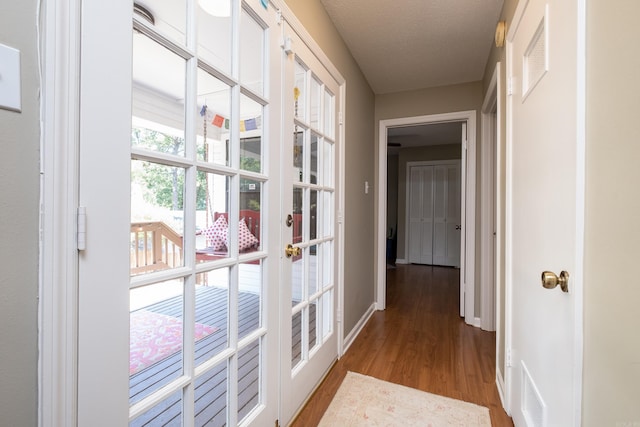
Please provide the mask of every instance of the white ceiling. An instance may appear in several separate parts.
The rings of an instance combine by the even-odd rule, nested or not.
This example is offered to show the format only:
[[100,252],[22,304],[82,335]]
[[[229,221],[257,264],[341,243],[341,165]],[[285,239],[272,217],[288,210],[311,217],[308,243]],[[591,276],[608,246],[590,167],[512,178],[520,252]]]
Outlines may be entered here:
[[491,45],[494,41],[495,28],[503,5],[502,0],[320,0],[340,33],[375,93],[380,94],[454,84],[482,80]]

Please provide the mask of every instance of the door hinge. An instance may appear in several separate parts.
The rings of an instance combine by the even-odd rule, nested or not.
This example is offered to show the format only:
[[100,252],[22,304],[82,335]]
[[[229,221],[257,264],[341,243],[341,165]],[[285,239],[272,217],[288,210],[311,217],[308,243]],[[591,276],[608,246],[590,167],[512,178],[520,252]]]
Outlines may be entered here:
[[338,123],[339,125],[343,125],[343,113],[340,111],[338,114]]
[[513,77],[511,77],[507,79],[507,95],[511,96],[512,94],[513,96]]
[[281,47],[287,56],[293,53],[292,42],[293,44],[291,37],[287,36],[283,36],[281,40]]
[[283,22],[283,15],[281,10],[277,10],[276,15],[276,21],[278,25],[281,25]]
[[505,361],[507,367],[512,367],[512,352],[511,348],[507,348],[506,350]]
[[86,207],[80,205],[77,209],[77,249],[80,251],[84,251],[86,248]]

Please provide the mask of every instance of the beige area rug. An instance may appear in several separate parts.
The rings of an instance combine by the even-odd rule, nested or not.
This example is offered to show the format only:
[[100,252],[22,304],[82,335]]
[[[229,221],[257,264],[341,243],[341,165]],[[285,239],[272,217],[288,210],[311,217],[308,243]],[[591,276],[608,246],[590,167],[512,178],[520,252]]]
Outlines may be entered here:
[[318,426],[420,426],[439,427],[444,426],[479,427],[487,427],[491,426],[488,408],[402,386],[352,372],[348,373]]

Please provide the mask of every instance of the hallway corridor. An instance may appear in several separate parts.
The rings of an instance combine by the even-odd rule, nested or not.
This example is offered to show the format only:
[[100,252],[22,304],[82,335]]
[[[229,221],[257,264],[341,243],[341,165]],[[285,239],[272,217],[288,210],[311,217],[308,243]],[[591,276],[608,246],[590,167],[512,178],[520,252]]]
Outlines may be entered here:
[[376,312],[347,352],[334,366],[326,378],[292,425],[296,427],[316,426],[348,370],[433,393],[489,407],[493,427],[512,426],[512,421],[502,408],[495,383],[495,333],[485,331],[466,325],[459,315],[459,269],[416,265],[398,265],[396,269],[387,270],[387,310]]

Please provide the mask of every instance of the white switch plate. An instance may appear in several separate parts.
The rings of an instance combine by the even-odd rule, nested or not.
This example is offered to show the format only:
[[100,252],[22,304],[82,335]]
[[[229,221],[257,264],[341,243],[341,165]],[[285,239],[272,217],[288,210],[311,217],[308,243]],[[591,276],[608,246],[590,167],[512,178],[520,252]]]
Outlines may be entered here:
[[20,51],[2,44],[0,44],[0,108],[8,109],[12,111],[21,112],[21,92],[20,69]]

